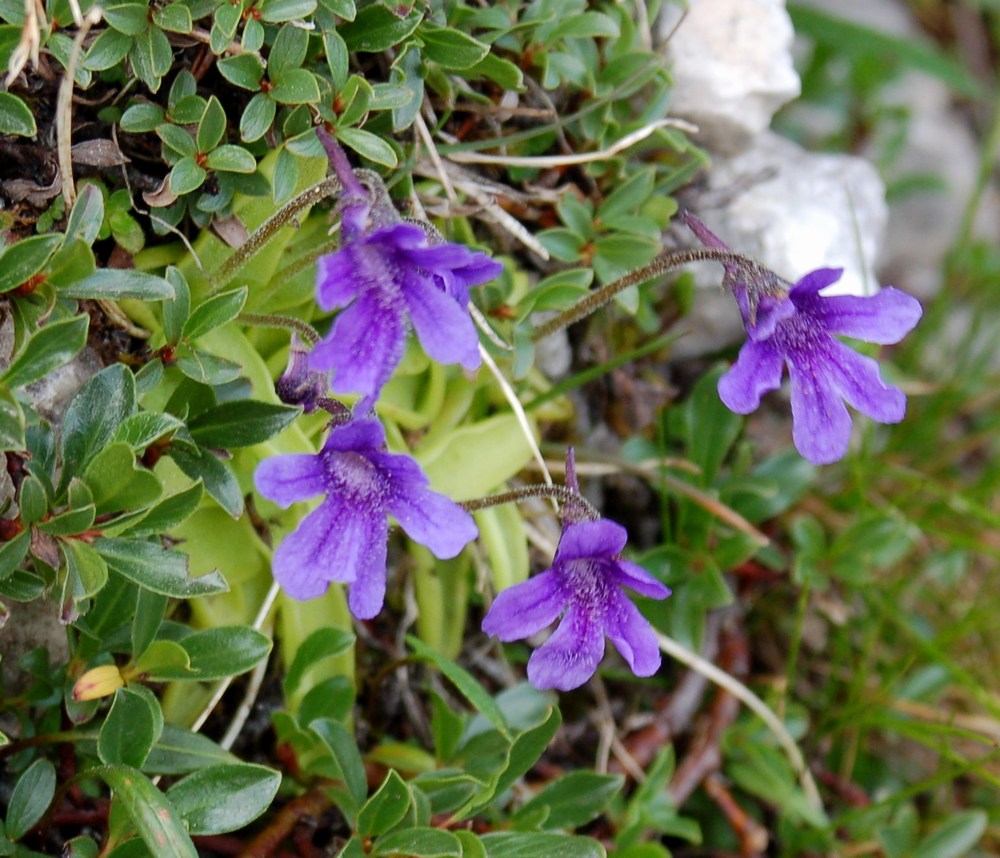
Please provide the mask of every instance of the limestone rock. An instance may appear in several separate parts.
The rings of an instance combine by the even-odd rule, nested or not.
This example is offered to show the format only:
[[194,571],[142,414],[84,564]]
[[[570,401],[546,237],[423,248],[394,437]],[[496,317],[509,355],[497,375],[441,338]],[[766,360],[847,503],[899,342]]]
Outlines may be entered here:
[[697,124],[700,130],[695,139],[714,152],[733,153],[749,145],[753,137],[768,127],[773,115],[779,108],[799,95],[800,81],[792,63],[793,29],[783,0],[692,0],[684,18],[679,7],[669,6],[658,23],[658,31],[674,80],[671,114]]

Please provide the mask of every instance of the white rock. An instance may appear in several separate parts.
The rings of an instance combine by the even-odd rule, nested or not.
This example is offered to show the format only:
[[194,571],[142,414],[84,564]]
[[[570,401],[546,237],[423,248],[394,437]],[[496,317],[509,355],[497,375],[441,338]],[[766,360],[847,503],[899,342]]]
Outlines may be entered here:
[[[887,218],[884,186],[874,167],[864,159],[844,155],[812,153],[769,131],[756,137],[751,148],[733,157],[715,161],[708,175],[708,187],[696,198],[685,202],[729,247],[752,256],[792,283],[808,272],[823,267],[844,268],[842,279],[823,294],[871,294],[879,288],[874,272]],[[742,324],[734,300],[719,289],[723,268],[714,262],[692,266],[698,286],[709,287],[698,295],[693,312],[678,327],[693,330],[676,345],[672,354],[681,357],[712,351],[743,338]],[[674,234],[687,246],[698,246],[694,237],[684,230]]]
[[695,123],[701,131],[694,138],[713,151],[732,153],[746,147],[753,137],[768,127],[773,115],[779,108],[799,95],[800,81],[792,63],[793,29],[783,0],[690,0],[689,9],[680,22],[681,9],[669,5],[658,23],[658,31],[674,80],[671,114]]

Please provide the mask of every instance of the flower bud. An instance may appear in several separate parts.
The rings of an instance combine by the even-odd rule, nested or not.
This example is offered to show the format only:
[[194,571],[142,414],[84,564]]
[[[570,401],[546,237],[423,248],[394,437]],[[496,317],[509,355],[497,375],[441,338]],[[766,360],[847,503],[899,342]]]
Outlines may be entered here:
[[99,699],[113,694],[116,690],[125,684],[117,665],[111,664],[93,668],[82,675],[76,682],[73,688],[73,699],[79,702]]

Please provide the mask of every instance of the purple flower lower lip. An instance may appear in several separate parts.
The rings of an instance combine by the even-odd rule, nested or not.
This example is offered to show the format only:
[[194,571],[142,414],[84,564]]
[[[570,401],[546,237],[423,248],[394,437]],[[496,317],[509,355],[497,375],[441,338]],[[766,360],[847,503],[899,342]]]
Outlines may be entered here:
[[565,526],[551,567],[540,574],[499,594],[483,621],[482,630],[507,642],[531,636],[563,615],[558,628],[531,657],[528,664],[528,678],[537,688],[570,690],[583,684],[593,675],[604,654],[605,636],[609,637],[637,676],[650,676],[660,667],[660,654],[650,625],[620,589],[626,586],[648,597],[659,599],[669,597],[671,591],[638,566],[619,557],[627,539],[624,528],[607,520],[574,522]]
[[277,456],[260,463],[254,476],[258,492],[283,507],[322,494],[327,496],[276,549],[273,560],[274,577],[290,596],[304,600],[322,595],[333,581],[348,583],[350,611],[362,619],[370,619],[382,609],[386,585],[386,546],[388,535],[388,515],[394,516],[406,533],[441,558],[455,557],[478,533],[471,516],[451,500],[427,488],[427,478],[411,457],[384,452],[385,433],[376,419],[362,419],[334,427],[320,453]]
[[[844,402],[878,422],[893,423],[903,420],[906,405],[904,392],[883,382],[876,361],[855,352],[835,338],[840,335],[880,344],[898,343],[918,322],[923,312],[918,300],[889,286],[870,297],[820,295],[821,290],[839,280],[843,269],[819,269],[806,275],[781,295],[774,288],[782,280],[749,260],[747,265],[726,262],[725,285],[732,291],[740,307],[748,337],[734,365],[718,382],[719,397],[734,412],[747,415],[758,408],[763,394],[779,387],[786,364],[790,375],[794,444],[802,456],[816,464],[830,464],[847,454],[852,422]],[[688,213],[684,220],[705,245],[714,249],[730,250],[703,224]]]
[[333,371],[332,390],[375,397],[401,359],[408,327],[411,323],[428,356],[441,363],[457,363],[470,370],[479,366],[478,337],[467,308],[470,287],[492,280],[504,269],[483,254],[453,243],[430,244],[423,228],[407,223],[397,223],[365,233],[319,261],[317,301],[324,310],[343,308],[327,337],[316,346],[309,359],[313,370]]

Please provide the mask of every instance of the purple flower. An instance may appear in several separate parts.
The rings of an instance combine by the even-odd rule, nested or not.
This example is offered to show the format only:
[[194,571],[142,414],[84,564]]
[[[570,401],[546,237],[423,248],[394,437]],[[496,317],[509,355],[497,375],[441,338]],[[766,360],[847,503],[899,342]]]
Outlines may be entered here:
[[[442,364],[457,363],[470,370],[480,366],[477,334],[467,308],[470,287],[492,280],[503,268],[484,254],[450,242],[431,244],[423,228],[409,223],[396,223],[359,234],[336,252],[321,258],[318,267],[317,302],[324,310],[343,308],[328,336],[316,346],[309,359],[313,369],[333,372],[332,389],[339,393],[358,393],[370,398],[376,396],[402,357],[409,320],[429,357]],[[356,212],[344,213],[352,222],[357,220]],[[361,232],[353,226],[346,234]]]
[[[879,344],[898,343],[917,323],[923,312],[917,299],[889,286],[872,296],[822,296],[819,291],[839,280],[843,269],[817,269],[792,285],[753,262],[726,261],[724,284],[733,292],[741,311],[748,337],[734,365],[721,378],[717,387],[723,403],[735,413],[746,414],[758,409],[763,393],[779,388],[785,364],[790,376],[794,443],[799,452],[814,464],[827,464],[843,458],[850,443],[851,419],[844,402],[878,422],[895,424],[904,418],[906,403],[903,391],[882,381],[877,362],[852,350],[835,338],[837,334]],[[729,251],[727,247],[702,224],[689,215],[684,220],[706,246]]]
[[324,501],[301,521],[297,529],[286,537],[274,554],[273,569],[276,580],[291,597],[304,600],[322,595],[333,581],[349,584],[349,605],[353,614],[367,620],[380,611],[385,595],[388,527],[387,515],[392,514],[412,540],[424,545],[440,558],[454,558],[478,533],[470,514],[449,499],[427,488],[428,480],[413,458],[384,451],[385,432],[378,420],[369,417],[334,427],[319,454],[290,454],[267,459],[258,466],[254,478],[258,492],[286,509],[291,503],[324,494]]
[[531,636],[563,615],[557,629],[529,659],[527,671],[530,681],[540,689],[554,688],[565,691],[578,687],[593,675],[604,654],[606,634],[638,677],[653,675],[661,663],[655,637],[647,621],[621,590],[624,585],[650,598],[662,599],[670,595],[670,590],[637,565],[620,558],[627,538],[623,527],[606,520],[573,522],[565,526],[551,567],[538,575],[499,594],[482,623],[483,630],[507,642]]

